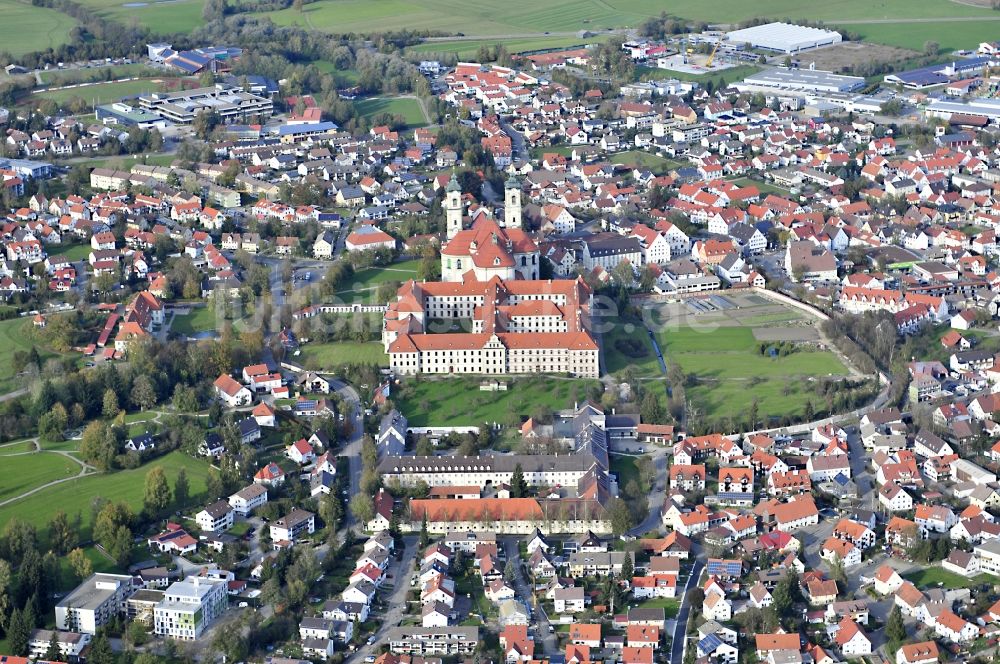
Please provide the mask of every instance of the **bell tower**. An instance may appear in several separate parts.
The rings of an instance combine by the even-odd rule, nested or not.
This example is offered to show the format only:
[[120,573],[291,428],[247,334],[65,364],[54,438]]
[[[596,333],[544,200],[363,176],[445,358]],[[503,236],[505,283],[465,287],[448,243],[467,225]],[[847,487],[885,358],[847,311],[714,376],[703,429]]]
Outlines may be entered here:
[[507,228],[513,228],[520,229],[522,226],[522,192],[520,183],[511,175],[505,183],[505,195],[504,226]]
[[457,179],[453,176],[446,188],[446,197],[443,206],[446,214],[447,232],[447,239],[451,240],[462,230],[463,224],[463,208],[461,188],[457,181]]

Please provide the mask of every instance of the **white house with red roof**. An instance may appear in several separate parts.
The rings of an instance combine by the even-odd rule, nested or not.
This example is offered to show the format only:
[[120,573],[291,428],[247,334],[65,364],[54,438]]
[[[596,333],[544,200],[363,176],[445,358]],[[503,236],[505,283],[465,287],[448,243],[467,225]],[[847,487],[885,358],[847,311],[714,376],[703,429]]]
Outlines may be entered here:
[[306,439],[303,438],[296,441],[286,449],[286,456],[293,461],[300,464],[305,464],[315,460],[316,456],[312,447]]

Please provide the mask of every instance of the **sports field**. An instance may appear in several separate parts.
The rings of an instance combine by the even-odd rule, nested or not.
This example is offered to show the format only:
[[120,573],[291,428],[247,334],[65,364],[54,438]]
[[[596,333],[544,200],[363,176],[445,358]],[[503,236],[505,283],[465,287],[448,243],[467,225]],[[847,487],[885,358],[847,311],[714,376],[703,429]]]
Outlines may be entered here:
[[64,104],[75,98],[82,98],[89,104],[105,104],[115,102],[126,96],[156,92],[160,90],[159,79],[139,79],[141,80],[102,83],[36,93],[32,98],[41,98],[53,100],[60,104]]
[[359,115],[367,119],[371,119],[385,113],[402,116],[408,127],[414,128],[424,126],[429,123],[418,101],[412,98],[397,98],[378,97],[357,100],[353,103]]
[[68,481],[40,491],[19,501],[0,507],[0,529],[13,517],[35,524],[43,529],[57,511],[63,510],[73,519],[78,511],[83,522],[79,536],[84,542],[92,536],[90,531],[93,514],[90,508],[92,500],[99,496],[110,501],[125,501],[138,513],[142,508],[145,476],[153,467],[162,466],[172,487],[180,467],[186,468],[191,493],[194,500],[204,493],[208,467],[207,462],[175,451],[138,468],[107,474],[92,474],[76,480]]
[[[689,404],[706,417],[743,416],[756,398],[760,416],[801,415],[809,399],[816,406],[818,401],[812,389],[804,386],[802,381],[814,378],[848,375],[849,371],[834,353],[822,347],[812,321],[796,311],[754,295],[727,295],[723,298],[735,307],[707,312],[696,312],[686,303],[659,307],[664,325],[655,331],[657,342],[668,364],[677,364],[689,378],[685,391]],[[778,349],[782,340],[793,352],[771,356],[770,348]]]
[[8,52],[15,56],[56,47],[68,42],[70,32],[77,23],[67,15],[51,9],[36,6],[20,0],[0,0],[0,50]]

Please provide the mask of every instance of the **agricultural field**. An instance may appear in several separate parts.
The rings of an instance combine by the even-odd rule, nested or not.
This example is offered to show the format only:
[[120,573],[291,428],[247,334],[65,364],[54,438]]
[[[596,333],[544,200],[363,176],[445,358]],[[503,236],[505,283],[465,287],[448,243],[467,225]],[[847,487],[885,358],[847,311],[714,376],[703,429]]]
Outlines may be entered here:
[[428,376],[417,380],[409,378],[392,397],[400,411],[407,413],[410,426],[476,426],[488,422],[512,424],[518,418],[517,424],[541,406],[546,406],[554,411],[572,407],[574,403],[585,399],[588,387],[600,385],[597,381],[585,379],[570,379],[538,376],[526,378],[504,379],[508,386],[506,391],[480,391],[479,386],[488,377],[445,377],[437,378]]
[[453,54],[463,60],[474,58],[483,45],[491,47],[499,44],[503,45],[512,54],[553,49],[566,49],[600,42],[604,38],[598,37],[592,37],[582,40],[577,36],[550,36],[510,39],[465,39],[429,41],[407,48],[407,52],[429,57],[444,54]]
[[139,80],[101,83],[57,90],[37,92],[27,100],[40,98],[52,100],[59,104],[65,104],[76,98],[84,99],[88,104],[105,104],[114,102],[124,97],[155,92],[161,89],[161,79],[141,79]]
[[92,474],[44,489],[21,500],[0,507],[0,529],[13,517],[35,524],[44,532],[44,527],[59,510],[66,511],[72,520],[78,510],[81,520],[80,537],[84,542],[90,538],[93,514],[90,508],[93,499],[99,496],[110,501],[125,501],[137,512],[142,509],[145,476],[155,466],[163,467],[171,487],[181,466],[186,470],[194,503],[203,497],[208,469],[208,462],[175,451],[135,469],[106,474]]
[[76,24],[75,20],[67,15],[52,9],[35,6],[28,2],[20,0],[0,0],[0,48],[15,56],[59,46],[68,42],[70,32]]
[[[746,413],[755,398],[760,416],[801,415],[809,399],[817,399],[810,389],[802,389],[801,381],[817,378],[846,376],[850,372],[834,353],[822,347],[816,330],[802,314],[756,296],[728,296],[724,298],[734,304],[733,308],[711,312],[693,312],[687,304],[661,306],[662,329],[655,329],[655,336],[667,363],[678,365],[688,377],[685,393],[688,400],[702,415],[711,418]],[[780,346],[785,352],[776,352]]]
[[133,20],[149,28],[154,34],[165,35],[188,32],[204,24],[202,13],[204,6],[204,0],[126,0],[82,0],[81,4],[91,9],[98,14],[127,24]]
[[409,128],[417,128],[429,124],[429,120],[426,116],[418,100],[414,98],[373,97],[354,101],[354,105],[359,115],[367,119],[371,119],[386,113],[395,116],[401,116]]
[[[875,3],[858,0],[836,0],[820,5],[789,0],[764,0],[753,3],[733,3],[729,0],[678,0],[669,3],[664,0],[606,0],[582,3],[571,0],[553,0],[543,3],[526,0],[513,0],[503,4],[503,11],[498,11],[495,4],[477,0],[466,2],[455,0],[320,0],[305,6],[301,12],[291,8],[268,13],[276,23],[286,25],[296,24],[334,33],[365,32],[408,29],[417,30],[426,29],[488,37],[494,35],[528,38],[526,33],[547,31],[564,33],[552,37],[568,37],[580,30],[600,31],[609,28],[638,26],[646,19],[666,11],[683,18],[728,24],[760,16],[779,20],[788,18],[833,23],[855,20],[892,20],[904,15],[909,19],[930,19],[946,17],[996,17],[991,9],[938,0],[881,0]],[[89,0],[93,2],[105,2],[109,0]]]
[[[969,21],[965,20],[946,23],[932,22],[914,23],[916,22],[854,23],[848,20],[840,20],[836,26],[861,36],[864,40],[913,50],[922,51],[924,44],[929,41],[938,42],[941,54],[962,49],[975,49],[981,42],[995,40],[1000,27],[1000,13],[992,12],[992,16],[986,17],[979,21]],[[973,8],[948,2],[949,7],[971,9]]]
[[300,355],[292,358],[291,362],[304,364],[308,368],[319,370],[332,370],[347,364],[374,364],[380,366],[388,366],[388,356],[384,353],[382,343],[376,342],[349,342],[307,343],[301,346]]

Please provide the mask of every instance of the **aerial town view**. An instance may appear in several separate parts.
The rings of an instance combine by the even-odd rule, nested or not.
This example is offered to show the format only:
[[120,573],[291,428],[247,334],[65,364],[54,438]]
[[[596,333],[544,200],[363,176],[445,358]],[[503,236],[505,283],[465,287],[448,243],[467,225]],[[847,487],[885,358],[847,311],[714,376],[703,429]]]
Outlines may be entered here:
[[0,540],[0,664],[984,664],[1000,657],[1000,0],[507,0],[0,0]]

